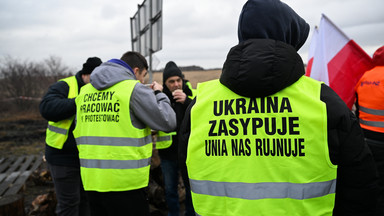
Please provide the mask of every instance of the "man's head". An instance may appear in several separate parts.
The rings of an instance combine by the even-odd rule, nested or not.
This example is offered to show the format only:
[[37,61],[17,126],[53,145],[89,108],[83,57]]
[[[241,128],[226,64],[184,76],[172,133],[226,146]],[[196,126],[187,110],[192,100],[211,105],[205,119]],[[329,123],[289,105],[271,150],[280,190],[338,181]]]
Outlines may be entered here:
[[144,83],[144,79],[147,74],[148,66],[147,60],[146,60],[144,56],[137,52],[130,51],[125,53],[124,53],[120,59],[121,60],[127,63],[132,69],[135,75],[137,80],[138,80],[142,83]]
[[177,89],[182,89],[183,87],[183,76],[182,72],[178,67],[173,61],[171,61],[166,64],[163,74],[163,84],[165,84],[168,89],[172,92]]
[[96,57],[91,57],[87,59],[87,60],[83,65],[83,67],[81,71],[80,72],[81,75],[84,83],[89,83],[90,79],[90,75],[96,67],[98,67],[102,62],[100,58]]
[[306,40],[309,33],[309,26],[294,10],[284,3],[279,0],[248,0],[243,7],[239,20],[238,27],[238,37],[240,42],[250,39],[271,39],[284,42],[293,46],[297,50],[299,50]]

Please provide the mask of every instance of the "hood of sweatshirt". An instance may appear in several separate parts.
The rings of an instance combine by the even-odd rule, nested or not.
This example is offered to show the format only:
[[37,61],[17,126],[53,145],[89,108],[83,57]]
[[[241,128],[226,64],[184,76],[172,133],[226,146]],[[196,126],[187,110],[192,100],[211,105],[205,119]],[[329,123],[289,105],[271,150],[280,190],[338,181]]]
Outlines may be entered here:
[[116,63],[120,60],[116,60],[114,61],[110,61],[102,63],[99,67],[95,68],[90,77],[90,82],[92,86],[99,90],[102,90],[110,87],[114,85],[119,82],[126,80],[136,80],[136,78],[132,71],[127,67],[122,64]]
[[297,53],[294,47],[286,43],[270,39],[250,39],[239,44],[231,49],[224,64],[222,73],[219,81],[234,92],[242,96],[249,97],[264,97],[275,93],[296,82],[299,78],[305,74],[303,62],[301,58]]
[[310,27],[303,18],[302,18],[289,6],[279,0],[248,0],[244,5],[239,18],[238,29],[238,33],[239,43],[249,39],[271,39],[284,42],[293,46],[297,51],[304,44],[308,36]]

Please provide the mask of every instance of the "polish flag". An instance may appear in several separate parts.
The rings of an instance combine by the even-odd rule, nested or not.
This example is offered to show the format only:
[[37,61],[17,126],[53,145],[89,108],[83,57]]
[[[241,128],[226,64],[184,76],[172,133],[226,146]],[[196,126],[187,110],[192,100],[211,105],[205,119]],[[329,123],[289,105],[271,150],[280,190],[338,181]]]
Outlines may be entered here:
[[311,41],[310,50],[313,49],[313,59],[309,58],[309,60],[306,75],[323,82],[332,88],[348,106],[351,109],[353,105],[355,98],[354,88],[361,77],[366,71],[372,68],[372,59],[361,47],[346,35],[328,18],[322,13],[319,29],[316,36],[313,36]]
[[316,45],[317,41],[318,33],[318,27],[316,26],[313,32],[313,33],[310,46],[309,49],[308,57],[308,61],[306,69],[306,73],[305,75],[310,77],[311,71],[312,66],[315,52]]

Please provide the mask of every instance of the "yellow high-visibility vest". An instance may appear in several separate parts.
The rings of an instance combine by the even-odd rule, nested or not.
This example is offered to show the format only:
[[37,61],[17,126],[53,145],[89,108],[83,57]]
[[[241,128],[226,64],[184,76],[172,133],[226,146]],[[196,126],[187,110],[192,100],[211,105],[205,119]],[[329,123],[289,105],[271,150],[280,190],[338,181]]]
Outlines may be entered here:
[[[163,149],[168,148],[171,146],[172,142],[172,136],[177,134],[176,133],[176,132],[167,133],[162,131],[158,131],[157,133],[156,148],[157,149]],[[188,82],[185,82],[185,83],[191,91],[192,93],[192,95],[191,96],[187,96],[191,99],[193,99],[196,95],[196,89],[193,89],[191,84],[188,80]]]
[[185,83],[191,91],[192,93],[192,95],[187,97],[191,98],[189,99],[194,99],[194,98],[196,95],[196,89],[193,89],[192,85],[189,81]]
[[236,94],[216,80],[206,82],[198,85],[196,102],[191,111],[191,130],[187,153],[187,166],[190,182],[194,209],[198,215],[210,216],[279,215],[332,215],[334,205],[337,167],[330,162],[327,137],[327,117],[326,106],[320,99],[321,83],[310,78],[303,76],[295,83],[277,93],[264,98],[247,98]]
[[81,90],[79,95],[76,99],[77,113],[77,124],[75,130],[73,131],[79,152],[81,176],[85,191],[96,191],[100,192],[117,191],[126,191],[138,189],[148,186],[149,178],[150,162],[152,154],[152,143],[151,130],[147,127],[143,129],[139,129],[133,126],[130,116],[130,100],[134,87],[139,82],[135,80],[124,80],[104,90],[99,91],[90,84],[85,85]]
[[[70,127],[73,121],[75,116],[71,116],[73,117],[56,122],[50,121],[48,121],[48,127],[46,131],[46,144],[54,148],[61,149],[62,149],[64,144],[68,137]],[[72,77],[65,78],[58,81],[63,81],[67,83],[69,87],[69,90],[67,98],[75,98],[78,94],[78,84],[75,76],[70,76]]]
[[169,148],[172,144],[173,139],[172,138],[173,135],[176,135],[176,132],[172,132],[168,133],[162,131],[158,131],[157,134],[156,145],[156,149],[162,149]]

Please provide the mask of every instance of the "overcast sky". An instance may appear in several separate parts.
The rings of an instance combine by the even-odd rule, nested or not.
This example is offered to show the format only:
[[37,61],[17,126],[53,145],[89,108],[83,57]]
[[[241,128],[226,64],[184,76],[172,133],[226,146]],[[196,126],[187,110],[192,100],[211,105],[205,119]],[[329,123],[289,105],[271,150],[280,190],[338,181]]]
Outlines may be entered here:
[[[141,4],[144,0],[40,0],[36,1],[28,0],[0,0],[0,57],[9,56],[16,59],[32,61],[42,61],[50,56],[59,56],[64,64],[79,71],[86,59],[91,56],[98,56],[104,61],[114,58],[120,58],[123,53],[131,49],[130,19],[137,11],[137,5]],[[153,63],[153,69],[161,69],[168,61],[173,60],[180,66],[198,65],[207,69],[221,67],[230,48],[238,43],[237,36],[237,22],[242,7],[246,0],[163,0],[163,49],[154,54]],[[321,13],[325,14],[345,33],[358,44],[370,55],[379,47],[384,44],[384,0],[283,0],[310,24],[311,30],[308,40],[299,52],[306,63],[313,28],[320,23]]]

